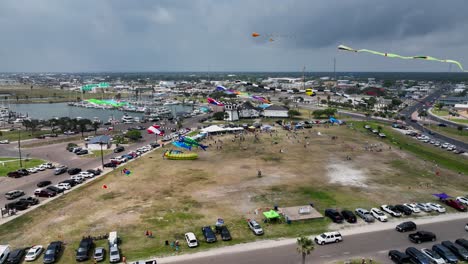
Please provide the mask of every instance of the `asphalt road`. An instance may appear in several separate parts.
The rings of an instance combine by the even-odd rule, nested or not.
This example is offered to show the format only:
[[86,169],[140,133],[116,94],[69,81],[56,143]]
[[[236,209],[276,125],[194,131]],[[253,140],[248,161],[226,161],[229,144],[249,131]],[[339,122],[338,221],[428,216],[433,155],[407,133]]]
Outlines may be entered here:
[[[81,170],[93,169],[101,167],[101,158],[89,158],[81,157],[67,151],[66,148],[67,143],[57,143],[59,144],[47,145],[39,147],[22,149],[22,154],[24,158],[28,153],[31,158],[37,158],[67,166],[70,168],[75,167],[83,169]],[[66,173],[59,175],[54,175],[54,170],[45,170],[45,171],[18,178],[0,177],[0,207],[11,201],[7,200],[3,194],[12,190],[25,190],[26,196],[33,195],[34,190],[38,188],[36,184],[41,181],[50,180],[54,185],[59,182],[70,178],[70,174]],[[119,154],[111,153],[104,156],[104,163],[108,162],[110,158],[117,156],[133,151],[142,146],[146,145],[155,140],[155,136],[151,134],[147,134],[146,131],[142,131],[143,138],[138,142],[125,147],[125,151]],[[0,146],[0,156],[17,157],[18,153],[17,144],[9,144]],[[199,124],[199,120],[206,116],[202,115],[184,120],[184,127],[195,127]],[[134,127],[140,124],[130,124],[128,125],[120,124],[113,128],[123,130],[130,126]],[[170,128],[176,128],[175,124],[171,123],[163,126]],[[141,126],[148,127],[151,123],[141,124]],[[41,142],[44,140],[38,139],[34,139],[30,141],[37,141]],[[39,198],[43,200],[48,198]]]
[[[333,263],[350,259],[371,258],[382,263],[393,263],[388,260],[387,254],[389,250],[393,249],[404,250],[408,247],[413,246],[417,248],[432,247],[434,242],[418,244],[414,244],[408,240],[408,233],[400,233],[393,230],[388,230],[345,236],[343,237],[344,241],[336,244],[330,244],[322,246],[316,245],[315,250],[306,258],[306,263]],[[243,252],[229,253],[213,256],[197,258],[192,258],[181,261],[169,262],[175,264],[183,264],[187,263],[196,264],[216,263],[229,264],[298,264],[301,260],[300,256],[297,252],[294,244],[282,246],[248,251]],[[466,219],[441,222],[422,225],[418,226],[418,230],[424,230],[433,232],[437,235],[437,239],[436,243],[446,240],[454,240],[458,238],[468,238],[468,232],[464,231],[463,227],[468,221],[468,214]],[[165,263],[162,258],[161,263]]]

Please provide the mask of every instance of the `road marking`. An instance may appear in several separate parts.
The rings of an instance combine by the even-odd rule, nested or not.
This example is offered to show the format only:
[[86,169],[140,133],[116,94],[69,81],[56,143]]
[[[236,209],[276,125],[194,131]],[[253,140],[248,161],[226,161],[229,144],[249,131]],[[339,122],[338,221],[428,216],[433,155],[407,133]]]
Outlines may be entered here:
[[343,255],[349,255],[351,253],[349,252],[343,252]]
[[323,258],[328,258],[333,256],[331,255],[323,255],[319,257]]

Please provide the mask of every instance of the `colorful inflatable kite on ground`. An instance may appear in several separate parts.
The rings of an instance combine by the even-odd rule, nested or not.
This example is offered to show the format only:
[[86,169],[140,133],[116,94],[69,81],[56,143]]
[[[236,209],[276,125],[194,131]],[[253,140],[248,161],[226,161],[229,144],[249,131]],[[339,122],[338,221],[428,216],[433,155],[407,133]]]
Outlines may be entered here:
[[154,125],[147,128],[148,135],[149,134],[153,134],[162,136],[163,135],[165,134],[163,132],[159,130],[160,126],[158,125]]
[[167,150],[163,153],[163,157],[164,157],[171,160],[194,160],[198,158],[198,154],[194,153],[185,153],[181,151],[175,150]]
[[211,104],[219,106],[224,106],[224,104],[212,98],[207,98],[208,103]]
[[413,59],[417,59],[433,61],[448,63],[451,63],[456,65],[464,72],[468,72],[468,71],[465,71],[461,63],[457,61],[448,59],[439,59],[434,57],[428,56],[403,56],[396,54],[390,53],[386,53],[372,50],[364,49],[354,49],[350,47],[342,45],[339,45],[338,48],[340,50],[355,52],[364,52],[387,57],[393,58],[406,59],[406,60]]
[[[191,138],[183,136],[180,136],[177,142],[182,143],[184,144],[184,148],[190,149],[193,147],[199,147],[205,151],[207,150],[205,149],[209,147],[202,144],[201,144],[195,140]],[[181,145],[182,147],[182,144]]]

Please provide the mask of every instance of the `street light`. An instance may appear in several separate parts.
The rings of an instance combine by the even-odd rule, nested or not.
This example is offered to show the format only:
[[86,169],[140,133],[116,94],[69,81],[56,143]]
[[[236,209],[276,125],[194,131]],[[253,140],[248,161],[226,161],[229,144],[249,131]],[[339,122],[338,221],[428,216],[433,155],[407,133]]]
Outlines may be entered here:
[[21,145],[21,129],[19,129],[18,132],[19,132],[18,135],[18,145],[19,155],[20,167],[23,168],[22,160]]
[[100,144],[101,156],[102,167],[104,171],[104,163],[103,154],[103,150],[102,145],[105,144],[101,141],[98,143]]

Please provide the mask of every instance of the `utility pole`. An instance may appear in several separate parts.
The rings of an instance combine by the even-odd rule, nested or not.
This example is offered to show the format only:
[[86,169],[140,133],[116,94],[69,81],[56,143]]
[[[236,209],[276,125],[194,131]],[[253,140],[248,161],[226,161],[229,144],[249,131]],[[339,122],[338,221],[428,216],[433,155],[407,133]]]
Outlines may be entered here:
[[306,67],[304,65],[303,67],[303,89],[305,92],[305,71]]
[[334,63],[333,67],[334,73],[334,78],[336,82],[336,57],[334,57],[334,61],[333,59]]
[[18,145],[19,155],[20,167],[23,168],[22,160],[21,145],[21,129],[19,129],[18,132],[19,132],[18,135]]

